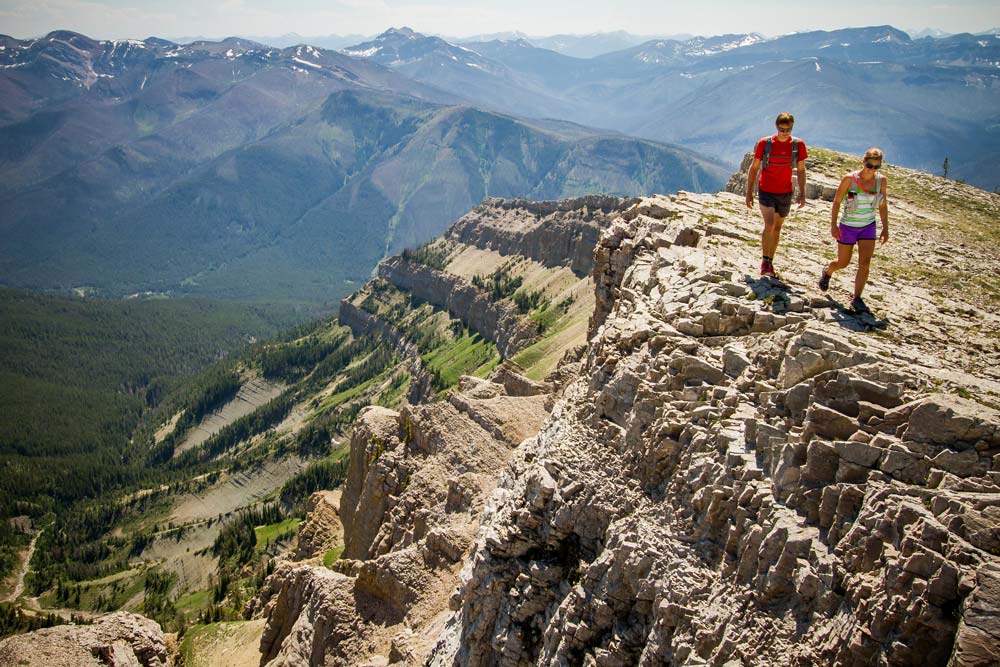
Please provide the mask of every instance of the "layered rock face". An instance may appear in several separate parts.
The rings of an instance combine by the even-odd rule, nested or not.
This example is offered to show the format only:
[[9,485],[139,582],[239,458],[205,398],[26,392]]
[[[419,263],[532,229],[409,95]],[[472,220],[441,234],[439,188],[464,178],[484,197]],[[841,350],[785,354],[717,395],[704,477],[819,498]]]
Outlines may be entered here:
[[[262,665],[358,665],[379,655],[385,660],[415,664],[428,654],[447,609],[447,599],[455,587],[460,563],[478,527],[478,515],[515,446],[537,430],[547,415],[548,386],[524,379],[505,366],[496,373],[497,382],[468,378],[446,400],[396,411],[374,406],[361,411],[351,441],[351,466],[338,508],[345,534],[345,551],[333,570],[284,562],[268,580],[259,598],[248,607],[247,615],[262,615],[268,619],[261,645]],[[302,534],[315,533],[307,521]]]
[[558,201],[537,201],[492,198],[455,222],[447,231],[445,237],[450,240],[472,246],[491,249],[506,255],[523,255],[548,266],[568,266],[578,275],[588,276],[593,270],[593,251],[601,230],[607,227],[624,210],[637,200],[604,196],[590,196]]
[[103,618],[91,625],[78,626],[66,625],[49,628],[0,640],[0,666],[48,667],[165,667],[168,663],[168,652],[161,629],[155,621],[128,612],[118,612]]
[[436,306],[447,310],[463,321],[472,329],[495,343],[502,355],[508,358],[538,339],[537,327],[530,321],[523,318],[514,304],[506,301],[492,301],[486,293],[458,277],[443,271],[410,262],[401,257],[393,257],[381,263],[378,269],[378,275],[397,287]]
[[[740,224],[724,225],[706,212],[738,208],[742,199],[731,195],[682,195],[642,200],[600,237],[594,271],[597,299],[585,361],[538,435],[519,447],[481,517],[482,526],[451,602],[454,612],[428,663],[434,665],[1000,665],[1000,414],[981,402],[998,388],[996,367],[971,377],[958,359],[936,358],[931,345],[916,359],[909,350],[918,333],[864,334],[812,289],[777,287],[744,274],[752,259]],[[957,378],[971,383],[950,395],[933,391]],[[953,394],[965,392],[982,398],[978,403]]]
[[[811,167],[809,204],[786,221],[777,261],[786,282],[756,279],[761,219],[737,194],[659,196],[627,203],[489,202],[461,220],[423,255],[386,263],[381,284],[351,300],[352,328],[379,333],[403,350],[412,320],[384,318],[414,305],[413,294],[446,309],[467,324],[509,299],[485,300],[471,278],[497,271],[523,276],[532,289],[547,289],[553,303],[586,303],[590,320],[566,318],[565,340],[551,349],[517,331],[545,309],[482,320],[483,332],[506,355],[536,360],[556,349],[564,361],[540,384],[502,365],[489,382],[468,379],[448,397],[397,411],[369,407],[358,419],[341,507],[346,551],[334,571],[281,565],[255,609],[268,617],[262,664],[467,665],[991,665],[1000,663],[1000,357],[1000,313],[995,292],[984,280],[997,266],[985,222],[1000,217],[1000,197],[890,166],[894,242],[877,252],[865,297],[878,317],[856,318],[842,308],[854,269],[839,273],[826,294],[813,285],[831,256],[828,195],[853,158],[816,149]],[[591,234],[599,239],[590,261],[592,280],[580,281],[581,249]],[[419,360],[419,345],[405,354]]]

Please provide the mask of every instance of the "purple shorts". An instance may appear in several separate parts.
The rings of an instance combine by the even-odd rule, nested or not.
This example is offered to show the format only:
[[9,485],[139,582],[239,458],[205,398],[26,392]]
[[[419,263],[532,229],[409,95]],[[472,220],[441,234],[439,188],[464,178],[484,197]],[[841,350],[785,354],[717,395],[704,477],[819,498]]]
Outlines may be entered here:
[[853,227],[842,224],[839,224],[839,243],[846,245],[855,245],[858,240],[877,240],[876,227],[876,223],[872,222],[871,224],[864,227]]

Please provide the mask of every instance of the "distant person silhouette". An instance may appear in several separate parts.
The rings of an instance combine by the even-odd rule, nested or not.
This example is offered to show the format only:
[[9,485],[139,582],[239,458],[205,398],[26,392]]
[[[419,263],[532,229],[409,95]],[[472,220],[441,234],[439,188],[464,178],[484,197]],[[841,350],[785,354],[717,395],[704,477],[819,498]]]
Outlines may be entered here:
[[[874,255],[876,236],[876,212],[881,220],[881,232],[878,238],[884,245],[889,239],[888,208],[886,194],[886,177],[878,174],[883,162],[883,151],[874,147],[867,150],[862,161],[862,170],[847,174],[843,177],[833,202],[830,231],[837,244],[837,258],[828,264],[821,274],[818,287],[827,291],[833,272],[848,267],[852,257],[854,245],[858,246],[859,261],[855,281],[851,310],[860,313],[870,312],[861,297],[868,278],[871,259]],[[843,203],[844,211],[838,225],[838,214]]]
[[785,112],[778,115],[775,122],[777,133],[769,137],[763,137],[755,145],[754,158],[748,173],[746,192],[746,204],[748,208],[753,208],[755,187],[759,192],[759,207],[763,218],[764,226],[761,236],[762,259],[760,276],[776,277],[773,261],[779,240],[782,225],[790,210],[793,191],[792,172],[797,172],[799,190],[798,199],[798,208],[805,206],[806,175],[805,160],[808,156],[805,142],[791,134],[794,123],[793,114]]

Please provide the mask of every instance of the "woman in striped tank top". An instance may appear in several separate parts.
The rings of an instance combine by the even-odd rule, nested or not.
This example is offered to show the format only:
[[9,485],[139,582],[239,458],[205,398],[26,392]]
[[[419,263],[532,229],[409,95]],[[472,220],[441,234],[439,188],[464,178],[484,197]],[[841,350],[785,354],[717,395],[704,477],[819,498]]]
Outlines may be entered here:
[[[859,261],[854,286],[854,296],[851,303],[851,309],[859,313],[870,312],[861,297],[868,278],[871,259],[874,253],[876,238],[884,244],[889,241],[888,209],[886,197],[886,178],[878,173],[883,161],[883,152],[877,148],[871,148],[865,153],[862,169],[843,177],[833,202],[831,217],[831,234],[838,244],[837,258],[828,264],[821,275],[819,285],[822,290],[827,290],[833,273],[848,266],[852,257],[854,245],[858,246]],[[881,220],[881,234],[876,236],[876,213]],[[838,215],[843,204],[844,210],[838,225]]]

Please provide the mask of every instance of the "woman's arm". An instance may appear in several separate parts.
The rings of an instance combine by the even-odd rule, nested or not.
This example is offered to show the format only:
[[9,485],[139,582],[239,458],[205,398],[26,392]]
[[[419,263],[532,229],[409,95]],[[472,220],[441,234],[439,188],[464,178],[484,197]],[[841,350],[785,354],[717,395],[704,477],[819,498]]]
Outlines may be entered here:
[[852,178],[850,174],[843,177],[841,182],[835,195],[831,211],[831,224],[830,228],[831,234],[835,240],[839,241],[839,231],[838,222],[840,206],[850,186]]
[[887,194],[886,190],[887,186],[887,179],[882,176],[882,196],[879,208],[879,213],[882,224],[880,238],[880,242],[884,244],[889,241],[889,222],[887,198]]

